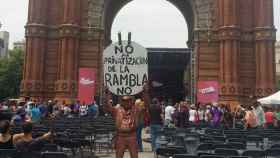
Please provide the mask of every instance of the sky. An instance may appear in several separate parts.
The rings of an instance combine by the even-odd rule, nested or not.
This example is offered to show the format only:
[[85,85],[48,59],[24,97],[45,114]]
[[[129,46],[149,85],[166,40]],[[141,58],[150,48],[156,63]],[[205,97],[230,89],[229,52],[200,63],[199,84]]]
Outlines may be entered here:
[[[126,38],[127,32],[132,32],[132,39],[137,42],[147,47],[186,47],[187,35],[187,26],[185,21],[182,15],[177,8],[165,0],[134,0],[128,4],[121,9],[114,21],[112,28],[112,39],[115,40],[118,32],[122,32],[124,37],[122,38]],[[2,31],[4,30],[10,32],[10,48],[13,42],[17,41],[21,41],[24,37],[24,25],[25,27],[28,11],[28,0],[7,0],[0,5],[0,23],[4,24],[0,30]],[[279,30],[277,34],[277,40],[280,40],[280,4],[280,0],[274,0],[274,9],[275,25]]]

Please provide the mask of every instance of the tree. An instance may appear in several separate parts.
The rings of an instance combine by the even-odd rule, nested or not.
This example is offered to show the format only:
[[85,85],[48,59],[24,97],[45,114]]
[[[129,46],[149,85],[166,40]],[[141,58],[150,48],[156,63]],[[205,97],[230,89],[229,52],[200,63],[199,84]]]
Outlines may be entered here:
[[23,51],[19,49],[14,49],[16,50],[10,50],[9,53],[9,58],[7,57],[1,58],[0,61],[0,100],[2,100],[8,98],[14,98],[19,96],[20,92],[20,84],[22,77],[23,63],[24,55]]

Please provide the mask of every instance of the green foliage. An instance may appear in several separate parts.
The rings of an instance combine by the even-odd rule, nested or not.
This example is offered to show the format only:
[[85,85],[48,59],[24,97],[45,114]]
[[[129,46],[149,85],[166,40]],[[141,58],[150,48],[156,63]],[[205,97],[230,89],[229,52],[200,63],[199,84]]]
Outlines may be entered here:
[[22,50],[17,49],[15,50],[10,50],[9,55],[9,59],[8,57],[2,58],[0,58],[0,100],[8,98],[15,98],[19,96],[20,88],[20,84],[22,77],[23,64],[24,54]]

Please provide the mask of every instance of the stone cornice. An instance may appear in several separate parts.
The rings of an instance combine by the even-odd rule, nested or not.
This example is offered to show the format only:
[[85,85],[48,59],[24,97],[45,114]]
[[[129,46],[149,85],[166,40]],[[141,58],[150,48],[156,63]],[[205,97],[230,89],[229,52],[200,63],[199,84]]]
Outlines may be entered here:
[[21,83],[21,92],[23,92],[23,93],[28,91],[29,92],[42,92],[44,87],[43,86],[43,81],[41,80],[23,80]]
[[80,35],[80,27],[78,25],[72,24],[63,24],[59,26],[59,35],[61,38],[68,37],[78,38]]
[[254,39],[257,41],[276,41],[276,29],[273,27],[256,27],[254,30]]
[[[94,27],[74,27],[72,28],[66,25],[66,26],[63,27],[59,26],[49,26],[48,29],[48,39],[58,39],[62,37],[74,37],[79,38],[82,40],[100,40],[104,39],[104,29],[102,29]],[[62,36],[61,34],[57,34],[60,32],[61,33],[66,33],[67,30],[69,30],[68,33],[70,30],[75,31],[75,28],[77,32],[78,30],[78,34],[76,35],[74,34],[70,35],[64,34],[64,36]],[[64,32],[61,32],[62,31]]]
[[240,40],[241,35],[241,31],[239,26],[233,25],[231,26],[223,26],[219,28],[219,39],[222,40]]
[[194,34],[194,42],[217,42],[219,41],[218,34],[217,30],[213,29],[195,29]]
[[61,93],[66,92],[66,93],[72,91],[77,91],[77,81],[71,80],[59,80],[55,82],[55,88],[56,92],[57,92]]
[[276,32],[277,31],[275,27],[273,26],[267,26],[263,27],[255,27],[254,29],[255,31],[268,30],[275,31]]
[[254,34],[254,39],[257,41],[276,41],[276,35],[272,34],[274,33],[268,32],[259,32]]
[[42,27],[46,28],[49,26],[45,24],[35,23],[27,23],[25,27],[25,28],[30,27]]
[[29,23],[31,24],[28,24],[24,27],[26,28],[25,31],[25,36],[28,37],[39,37],[43,38],[47,37],[47,32],[48,34],[47,27],[45,24]]

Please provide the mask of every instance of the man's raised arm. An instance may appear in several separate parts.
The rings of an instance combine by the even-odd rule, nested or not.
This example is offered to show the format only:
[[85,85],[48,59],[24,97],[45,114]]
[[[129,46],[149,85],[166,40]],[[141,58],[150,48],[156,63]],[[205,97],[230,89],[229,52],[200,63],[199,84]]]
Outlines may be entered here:
[[106,88],[105,91],[105,103],[104,104],[105,110],[113,114],[114,110],[112,98],[112,95],[108,88]]
[[150,103],[150,97],[149,88],[149,84],[147,83],[145,83],[143,89],[143,97],[145,108],[145,109],[149,109]]

